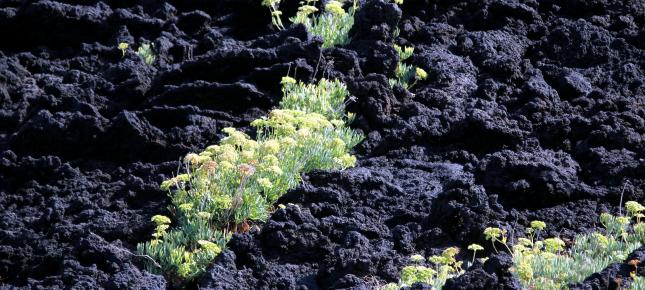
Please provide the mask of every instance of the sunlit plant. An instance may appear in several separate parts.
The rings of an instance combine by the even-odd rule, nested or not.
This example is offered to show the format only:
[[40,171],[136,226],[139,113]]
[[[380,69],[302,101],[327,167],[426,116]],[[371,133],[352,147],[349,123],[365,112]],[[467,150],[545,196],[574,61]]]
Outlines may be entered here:
[[414,47],[401,47],[395,44],[393,46],[399,57],[399,61],[395,70],[395,75],[396,79],[389,79],[389,83],[392,87],[397,84],[407,89],[411,89],[418,81],[427,79],[428,76],[426,71],[421,68],[406,64],[405,61],[413,55],[414,51]]
[[[641,246],[645,238],[645,225],[641,222],[642,214],[645,208],[637,202],[631,201],[626,203],[628,216],[615,216],[605,212],[600,215],[600,221],[605,230],[576,236],[572,245],[567,250],[566,243],[558,237],[539,239],[539,233],[547,227],[543,221],[532,221],[526,231],[527,237],[520,237],[509,252],[513,255],[514,267],[510,270],[515,273],[526,289],[562,289],[571,283],[581,282],[590,275],[600,271],[612,263],[624,261],[629,253]],[[498,228],[487,228],[484,232],[485,238],[492,241],[494,247],[496,242],[506,245],[506,232]]]
[[508,247],[507,240],[507,232],[506,230],[494,227],[489,227],[484,230],[484,233],[486,240],[490,240],[492,245],[495,252],[499,252],[498,251],[495,245],[496,242],[500,243],[506,247],[510,251]]
[[315,6],[316,0],[306,0],[301,2],[301,5],[295,17],[290,18],[292,22],[297,24],[300,23],[304,25],[311,34],[319,36],[323,39],[323,48],[332,47],[338,45],[345,45],[350,42],[349,32],[354,23],[354,16],[358,6],[357,0],[353,1],[351,6],[348,11],[344,10],[342,1],[332,0],[326,2],[323,13],[315,13],[319,11]]
[[170,210],[175,215],[173,220],[164,216],[153,216],[156,227],[152,240],[138,245],[139,253],[150,256],[156,262],[148,265],[149,272],[166,274],[173,281],[183,281],[196,278],[222,250],[233,233],[248,231],[251,224],[266,220],[278,198],[301,182],[301,174],[317,169],[343,169],[355,166],[356,158],[348,152],[361,141],[362,136],[347,126],[351,116],[345,112],[345,102],[349,94],[346,87],[338,81],[321,80],[315,85],[298,82],[288,76],[282,80],[284,97],[279,109],[272,110],[267,117],[255,120],[250,125],[256,129],[256,139],[234,128],[226,128],[222,130],[226,135],[219,144],[208,146],[202,153],[190,153],[184,158],[185,172],[161,183],[161,188],[170,192],[172,203]]
[[[462,266],[463,262],[457,260],[455,256],[459,253],[459,249],[455,247],[449,247],[443,251],[440,255],[431,256],[427,260],[422,256],[417,254],[410,257],[411,265],[406,266],[401,270],[399,283],[389,283],[381,289],[388,290],[393,290],[411,286],[415,283],[422,283],[430,285],[435,289],[441,289],[448,279],[461,275],[464,272]],[[429,263],[424,264],[425,260]]]
[[143,44],[138,48],[136,53],[143,59],[146,64],[150,65],[155,61],[156,57],[154,51],[153,45],[150,43],[145,43],[147,44]]
[[634,290],[640,290],[645,289],[645,278],[644,278],[640,276],[635,276],[634,278],[633,276],[633,281],[630,286],[629,289]]
[[350,101],[346,85],[338,80],[328,80],[323,78],[316,84],[306,84],[302,82],[298,82],[294,79],[289,77],[284,77],[282,81],[284,96],[280,103],[280,107],[286,109],[299,110],[309,113],[314,112],[318,112],[328,117],[332,120],[339,120],[346,116],[344,111],[345,107],[345,103]]
[[477,244],[472,244],[468,246],[468,250],[469,250],[473,251],[473,255],[472,259],[471,264],[473,264],[476,258],[476,255],[477,251],[485,250],[484,249],[481,245]]
[[129,48],[129,44],[124,42],[120,42],[122,43],[119,43],[117,48],[122,51],[122,57],[124,57],[126,53],[128,48]]
[[262,0],[262,5],[268,7],[270,11],[272,20],[272,24],[277,28],[283,31],[284,27],[284,26],[281,19],[282,11],[280,11],[279,7],[281,0]]
[[[353,0],[347,12],[344,7],[344,1],[334,0],[327,0],[321,12],[316,6],[317,0],[302,0],[296,15],[288,19],[295,24],[303,24],[310,33],[323,39],[323,48],[327,48],[339,45],[345,45],[350,42],[349,32],[354,23],[354,17],[355,13],[358,8],[358,0]],[[285,27],[281,20],[282,12],[279,8],[281,0],[263,0],[262,5],[268,7],[271,14],[273,27],[274,26],[282,31]]]

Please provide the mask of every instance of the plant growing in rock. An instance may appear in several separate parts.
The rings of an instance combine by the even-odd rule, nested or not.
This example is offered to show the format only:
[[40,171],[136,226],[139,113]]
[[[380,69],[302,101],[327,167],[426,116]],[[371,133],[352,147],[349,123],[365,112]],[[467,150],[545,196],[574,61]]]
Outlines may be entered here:
[[508,247],[507,240],[507,232],[506,230],[494,227],[489,227],[484,230],[484,233],[486,240],[490,240],[492,245],[495,252],[498,252],[497,247],[496,249],[495,242],[500,243],[506,247],[510,251]]
[[630,286],[629,289],[634,290],[640,290],[645,289],[645,278],[644,278],[640,276],[635,276],[634,278],[633,276],[633,281]]
[[268,7],[270,11],[272,20],[272,24],[277,28],[283,31],[284,27],[281,18],[282,13],[279,9],[279,7],[281,0],[263,0],[261,5]]
[[327,48],[339,45],[346,45],[350,40],[348,33],[354,23],[354,15],[358,7],[357,0],[354,0],[348,12],[344,10],[342,1],[331,0],[326,3],[323,12],[316,15],[313,14],[319,11],[315,6],[316,0],[304,0],[301,4],[295,17],[291,18],[292,23],[300,23],[306,26],[307,30],[314,35],[319,36],[323,39],[323,48]]
[[[601,214],[600,220],[605,230],[576,236],[571,246],[568,250],[564,241],[556,237],[539,240],[539,233],[547,227],[543,221],[532,221],[526,231],[527,236],[518,239],[512,250],[514,266],[511,270],[515,273],[525,287],[531,289],[561,289],[570,283],[580,282],[590,275],[602,270],[609,264],[625,260],[628,254],[640,246],[645,239],[645,225],[641,222],[642,214],[645,208],[637,202],[630,201],[626,205],[628,216],[615,216],[608,213]],[[494,246],[496,241],[506,245],[505,231],[498,228],[487,228],[484,232],[485,237],[492,241]],[[637,222],[632,225],[633,219]]]
[[[413,47],[407,47],[402,48],[394,43],[393,47],[396,51],[399,56],[399,61],[395,71],[395,75],[396,79],[389,79],[389,83],[391,87],[397,84],[407,89],[411,89],[419,80],[423,80],[427,79],[427,72],[421,68],[406,64],[404,61],[408,59],[413,55],[414,49]],[[409,83],[413,80],[415,81],[411,84]]]
[[459,252],[459,249],[455,247],[449,247],[443,251],[440,255],[431,256],[427,260],[430,263],[426,265],[422,264],[426,259],[419,255],[414,255],[409,258],[413,264],[405,267],[401,270],[399,283],[391,283],[386,285],[381,289],[390,290],[399,289],[403,287],[408,287],[416,283],[422,283],[430,285],[435,289],[441,289],[447,280],[463,273],[462,266],[463,262],[456,260],[456,256]]
[[286,77],[282,80],[284,96],[280,103],[280,107],[285,109],[298,110],[309,113],[314,112],[318,112],[333,120],[341,120],[345,115],[345,103],[348,102],[348,93],[346,85],[338,80],[328,80],[323,78],[316,84],[306,84],[302,82],[297,82],[294,78]]
[[153,45],[150,43],[145,43],[147,44],[143,44],[138,48],[136,53],[144,60],[146,64],[150,65],[155,61],[156,57],[154,51]]
[[[351,6],[347,12],[343,6],[344,1],[334,0],[327,1],[321,14],[316,6],[317,0],[304,0],[300,2],[300,6],[295,16],[290,18],[291,22],[297,24],[303,24],[310,33],[314,35],[319,36],[323,39],[323,48],[327,48],[339,45],[344,45],[348,43],[350,39],[348,33],[354,23],[354,14],[358,7],[358,1],[354,0]],[[285,28],[281,19],[282,13],[279,9],[280,0],[263,0],[262,5],[268,7],[271,13],[273,25],[281,30]]]
[[122,51],[122,57],[124,57],[126,53],[128,48],[129,48],[129,44],[124,42],[120,42],[122,43],[119,43],[117,48]]
[[474,251],[473,252],[473,257],[471,263],[473,265],[476,258],[477,251],[485,250],[484,249],[481,245],[477,244],[472,244],[468,246],[468,250]]
[[169,190],[172,202],[171,211],[175,214],[174,223],[165,216],[154,216],[153,220],[157,226],[151,241],[137,245],[139,252],[151,257],[158,263],[147,265],[150,272],[163,273],[177,281],[191,279],[203,272],[210,262],[225,246],[232,233],[249,230],[249,223],[260,222],[267,219],[276,200],[290,189],[298,185],[302,174],[315,169],[342,169],[355,166],[356,158],[348,153],[363,137],[347,127],[348,116],[345,112],[345,99],[348,95],[346,87],[338,81],[321,80],[315,85],[308,85],[285,76],[283,83],[284,101],[279,109],[272,110],[268,117],[255,120],[251,124],[257,131],[257,139],[252,139],[246,134],[233,128],[224,128],[223,132],[227,135],[218,145],[209,146],[202,152],[188,154],[185,158],[185,172],[161,184],[162,189]]

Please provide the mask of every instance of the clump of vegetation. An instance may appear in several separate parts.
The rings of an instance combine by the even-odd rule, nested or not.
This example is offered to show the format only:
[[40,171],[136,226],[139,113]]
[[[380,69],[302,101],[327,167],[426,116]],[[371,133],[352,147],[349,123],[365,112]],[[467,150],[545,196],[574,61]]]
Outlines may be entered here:
[[639,276],[635,276],[633,277],[633,281],[631,284],[629,289],[636,290],[640,290],[645,289],[645,278]]
[[138,48],[136,53],[144,60],[146,64],[151,65],[156,59],[156,58],[153,45],[150,43],[145,43],[147,44],[143,44]]
[[126,53],[128,48],[129,48],[129,44],[124,42],[120,42],[122,43],[119,43],[117,48],[122,51],[122,57],[124,57]]
[[[408,59],[413,55],[414,51],[414,47],[407,47],[407,46],[403,48],[395,44],[393,46],[399,56],[399,61],[396,68],[395,73],[396,79],[389,79],[389,83],[391,87],[397,84],[407,89],[411,89],[419,80],[423,80],[427,79],[427,72],[421,68],[406,64],[404,61]],[[413,80],[412,84],[409,83]]]
[[282,82],[284,96],[280,103],[280,107],[286,109],[298,110],[310,113],[318,112],[332,119],[342,119],[345,115],[344,109],[347,96],[347,88],[345,84],[337,80],[331,81],[323,78],[316,84],[307,84],[300,82],[296,82],[296,79],[285,77]]
[[[348,43],[350,39],[348,35],[349,31],[354,23],[354,15],[357,9],[358,1],[354,0],[348,12],[343,7],[344,1],[333,0],[327,1],[321,14],[316,6],[317,0],[305,0],[300,2],[300,6],[295,16],[289,19],[292,23],[305,25],[309,32],[314,35],[319,36],[323,39],[323,48],[327,48],[339,45],[344,45]],[[281,19],[282,13],[279,9],[280,0],[263,0],[262,4],[270,9],[272,18],[273,25],[280,30],[285,29]]]
[[455,257],[459,253],[459,249],[455,247],[451,247],[444,250],[441,255],[430,256],[427,260],[422,255],[414,255],[409,258],[412,264],[403,268],[401,272],[399,283],[391,283],[384,286],[382,290],[393,290],[411,286],[415,283],[424,283],[430,285],[435,289],[441,289],[447,280],[453,277],[460,275],[464,272],[462,268],[463,262],[457,261]]
[[[514,267],[511,269],[527,289],[563,289],[567,284],[580,282],[590,275],[600,271],[610,264],[625,260],[628,254],[640,246],[645,239],[645,224],[641,222],[645,208],[637,202],[631,201],[626,203],[628,216],[615,216],[608,213],[601,214],[600,221],[604,228],[603,232],[598,231],[576,236],[575,241],[570,248],[566,250],[566,243],[559,238],[555,237],[540,239],[540,233],[547,227],[543,221],[533,221],[527,229],[525,237],[519,238],[517,243],[510,249],[507,244],[506,231],[499,228],[487,228],[484,233],[487,239],[491,241],[496,252],[495,243],[504,245],[513,256]],[[637,221],[632,225],[633,220]]]
[[252,139],[246,134],[233,128],[224,128],[223,132],[227,135],[218,145],[208,146],[204,152],[188,154],[185,158],[185,172],[161,184],[162,189],[169,190],[172,201],[171,211],[175,216],[173,224],[169,217],[161,216],[152,217],[157,226],[152,240],[138,245],[138,251],[157,262],[148,264],[148,270],[154,273],[163,273],[170,277],[171,281],[191,279],[200,274],[225,246],[232,233],[247,231],[252,223],[266,220],[273,209],[273,205],[278,198],[301,182],[301,174],[316,169],[343,169],[355,166],[356,158],[348,153],[363,137],[347,126],[350,117],[345,113],[345,100],[348,95],[347,88],[341,82],[322,79],[316,85],[299,82],[288,76],[282,80],[284,97],[280,108],[271,111],[268,117],[255,120],[251,124],[257,131],[257,139]]
[[470,263],[471,265],[474,264],[476,258],[477,252],[478,251],[484,250],[484,249],[481,245],[477,244],[472,244],[468,246],[468,250],[474,251],[473,252],[473,257]]
[[304,0],[295,17],[291,18],[292,23],[301,23],[305,25],[308,31],[314,35],[319,36],[323,39],[323,48],[332,47],[338,45],[346,45],[350,40],[348,33],[354,23],[354,16],[357,9],[357,1],[355,0],[347,13],[343,7],[343,2],[334,0],[328,1],[325,7],[324,12],[317,15],[312,15],[319,10],[314,5],[317,0]]
[[282,12],[279,9],[279,7],[281,0],[263,0],[262,5],[267,7],[270,9],[272,20],[272,24],[279,29],[281,30],[285,29],[281,19]]

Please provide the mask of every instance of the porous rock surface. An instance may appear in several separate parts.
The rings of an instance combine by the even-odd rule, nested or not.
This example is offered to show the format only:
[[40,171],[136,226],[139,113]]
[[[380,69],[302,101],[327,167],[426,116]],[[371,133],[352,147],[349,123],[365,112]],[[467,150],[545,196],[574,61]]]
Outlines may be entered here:
[[[168,198],[157,184],[179,170],[181,156],[218,141],[222,127],[243,127],[275,106],[281,97],[279,79],[288,72],[305,81],[325,76],[344,80],[355,98],[348,108],[359,115],[354,126],[366,133],[366,140],[356,148],[358,167],[344,171],[317,171],[305,176],[303,184],[278,200],[287,207],[278,210],[259,230],[233,236],[230,246],[192,287],[203,289],[370,289],[395,280],[411,254],[433,255],[449,245],[463,247],[474,242],[486,245],[481,232],[486,226],[499,226],[519,234],[531,220],[540,219],[548,224],[547,234],[568,238],[596,227],[599,213],[616,210],[622,192],[625,200],[645,201],[645,5],[641,0],[553,1],[511,0],[459,1],[406,1],[401,7],[383,0],[362,1],[349,46],[321,50],[321,40],[308,34],[301,25],[281,31],[271,30],[269,11],[255,0],[187,1],[8,1],[0,2],[0,31],[15,31],[0,42],[0,288],[49,289],[163,289],[171,283],[144,270],[145,259],[134,254],[135,245],[151,237],[150,216],[167,212]],[[510,255],[499,254],[445,284],[447,289],[518,289],[520,285],[509,271]],[[411,62],[427,71],[429,77],[408,91],[387,85],[396,68],[397,56],[390,44],[398,32],[397,43],[416,47]],[[571,287],[582,289],[616,287],[618,279],[629,280],[629,265],[619,262]],[[153,42],[158,60],[149,66],[130,50],[124,56],[116,47],[121,41],[132,45]],[[281,7],[286,16],[295,13],[297,1],[288,0]],[[642,248],[630,258],[643,260]]]

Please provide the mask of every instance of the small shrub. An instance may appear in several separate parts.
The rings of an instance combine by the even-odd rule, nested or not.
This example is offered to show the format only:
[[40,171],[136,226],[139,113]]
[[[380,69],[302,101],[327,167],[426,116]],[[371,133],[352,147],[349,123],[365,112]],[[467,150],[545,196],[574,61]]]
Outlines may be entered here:
[[[514,265],[511,270],[515,273],[525,287],[529,289],[563,289],[567,284],[580,282],[590,275],[600,271],[612,263],[624,261],[629,253],[638,248],[645,239],[645,225],[641,221],[645,207],[636,202],[630,201],[626,205],[628,216],[614,216],[608,213],[601,214],[600,221],[605,228],[604,232],[594,232],[576,236],[573,245],[567,250],[564,241],[556,237],[539,240],[540,232],[546,228],[546,224],[541,221],[532,221],[526,231],[527,237],[518,238],[518,242],[508,251],[512,253]],[[506,232],[498,228],[487,228],[484,232],[486,239],[491,240],[494,248],[496,243],[500,243],[506,246]],[[636,224],[631,224],[634,219]]]
[[[304,0],[300,2],[300,6],[295,16],[290,18],[291,22],[297,24],[303,24],[310,33],[314,35],[319,36],[323,39],[323,48],[327,48],[339,45],[346,45],[350,40],[348,33],[354,23],[354,14],[358,7],[358,1],[354,0],[348,12],[343,7],[343,1],[333,0],[327,1],[324,7],[324,10],[321,14],[316,6],[317,0]],[[281,30],[285,28],[281,19],[282,13],[279,9],[280,0],[263,0],[262,5],[268,7],[271,13],[272,19],[272,24],[277,28]]]
[[399,283],[390,283],[381,288],[384,290],[390,290],[399,289],[403,287],[408,287],[416,283],[424,283],[430,285],[435,289],[441,289],[447,280],[463,273],[461,261],[457,261],[455,257],[459,253],[459,249],[455,247],[451,247],[444,250],[441,255],[430,256],[427,260],[428,264],[423,264],[426,259],[420,255],[414,255],[410,257],[410,261],[414,264],[405,267],[401,270]]
[[129,44],[127,43],[122,42],[118,44],[118,49],[121,50],[122,53],[122,57],[124,57],[126,53],[128,48],[129,48]]
[[280,109],[272,110],[268,117],[255,120],[251,124],[257,131],[257,140],[252,139],[244,133],[233,128],[224,128],[223,132],[227,135],[218,145],[209,146],[202,152],[188,154],[185,158],[185,172],[161,184],[162,189],[169,190],[172,202],[171,210],[175,215],[174,224],[168,217],[156,216],[151,220],[157,225],[152,240],[138,245],[138,252],[150,256],[157,262],[148,265],[149,272],[166,274],[172,281],[192,279],[201,273],[226,245],[232,233],[248,230],[248,224],[266,220],[278,198],[300,183],[301,174],[316,169],[343,169],[355,166],[356,158],[348,153],[363,137],[346,126],[349,118],[345,111],[345,99],[348,95],[346,87],[338,81],[321,80],[315,85],[305,84],[285,76],[283,83],[284,100]]
[[138,48],[136,53],[144,60],[146,64],[150,65],[155,61],[156,57],[154,51],[153,45],[150,43],[146,43],[148,44],[143,44]]
[[282,82],[284,96],[280,103],[280,108],[295,110],[300,110],[308,113],[315,112],[319,112],[331,119],[342,119],[345,114],[345,102],[347,102],[348,93],[346,85],[337,80],[331,81],[323,78],[316,84],[307,84],[300,82],[296,82],[293,78],[285,77]]
[[348,33],[354,23],[354,16],[357,9],[357,0],[354,1],[347,13],[343,7],[342,2],[334,0],[328,1],[325,7],[324,12],[314,15],[318,10],[315,6],[316,0],[305,0],[300,7],[295,17],[291,18],[292,23],[300,23],[306,26],[307,30],[314,35],[319,36],[323,39],[323,48],[327,48],[339,45],[346,45],[350,40]]
[[[413,47],[406,47],[402,48],[396,44],[392,46],[396,51],[399,56],[399,61],[396,68],[395,73],[396,79],[389,79],[390,86],[392,87],[397,84],[407,89],[411,89],[419,80],[424,80],[428,77],[427,72],[421,68],[406,64],[404,61],[408,59],[413,55],[414,49]],[[413,79],[414,81],[411,85],[410,83]]]
[[631,284],[629,289],[634,290],[641,290],[645,289],[645,278],[639,276],[635,276],[634,278],[633,276],[633,281]]
[[472,244],[468,246],[468,250],[469,250],[473,251],[473,256],[471,261],[470,264],[474,264],[474,262],[476,258],[477,251],[485,250],[484,249],[481,245],[477,244]]
[[279,5],[281,1],[282,0],[263,0],[261,5],[268,7],[270,10],[271,15],[272,19],[272,24],[277,28],[283,31],[284,27],[281,18],[282,13],[279,9]]

